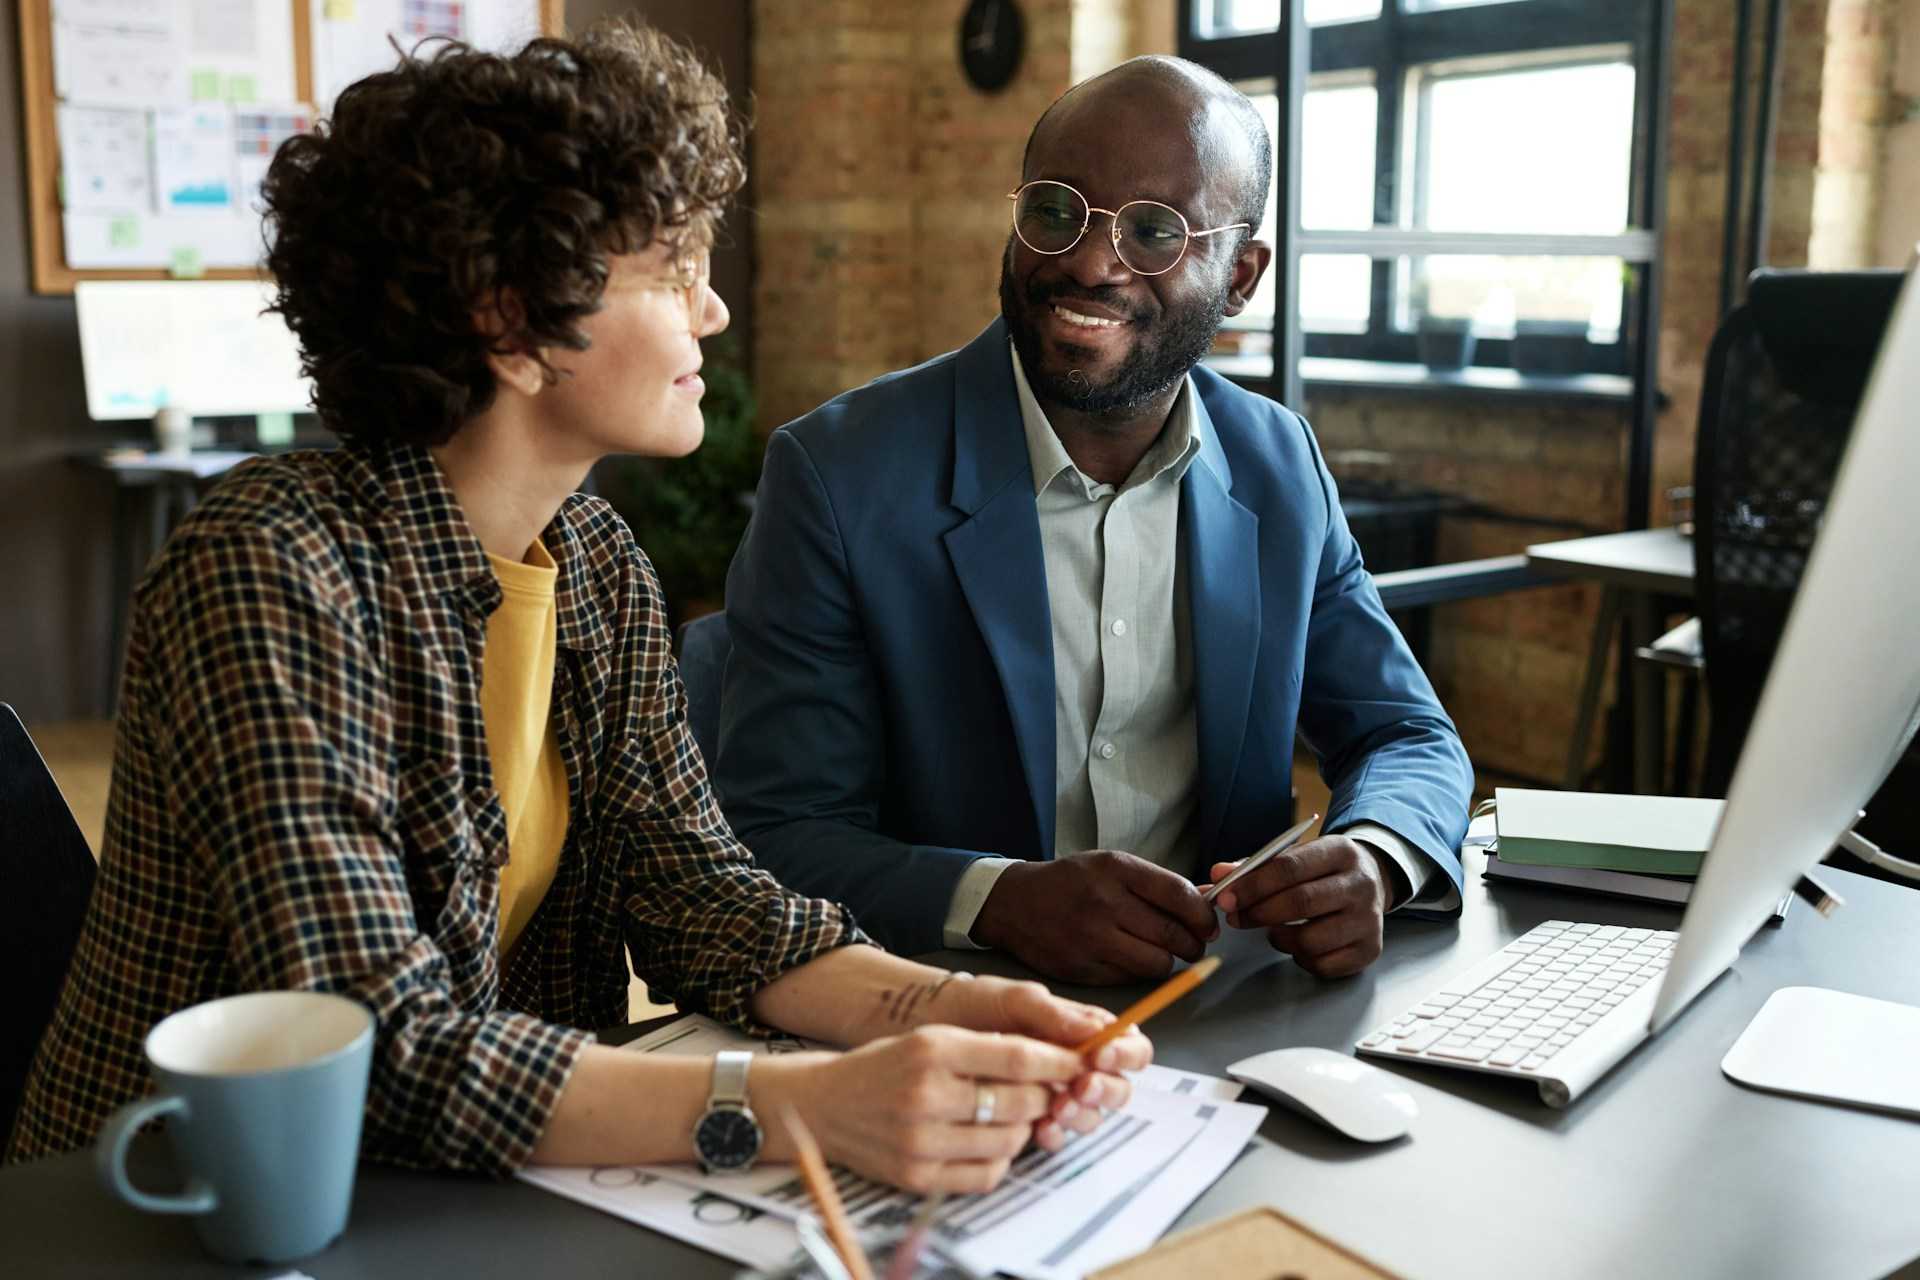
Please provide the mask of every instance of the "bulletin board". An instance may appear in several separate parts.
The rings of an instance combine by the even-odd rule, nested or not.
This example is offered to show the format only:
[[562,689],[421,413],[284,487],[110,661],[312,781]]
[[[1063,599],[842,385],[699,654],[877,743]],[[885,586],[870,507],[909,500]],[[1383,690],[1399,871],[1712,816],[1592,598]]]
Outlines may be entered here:
[[537,34],[562,31],[564,0],[19,0],[33,287],[40,294],[67,294],[80,279],[257,278],[264,242],[257,201],[259,183],[278,144],[323,116],[342,87],[395,61],[390,38],[405,50],[431,35],[451,35],[482,48],[512,50]]

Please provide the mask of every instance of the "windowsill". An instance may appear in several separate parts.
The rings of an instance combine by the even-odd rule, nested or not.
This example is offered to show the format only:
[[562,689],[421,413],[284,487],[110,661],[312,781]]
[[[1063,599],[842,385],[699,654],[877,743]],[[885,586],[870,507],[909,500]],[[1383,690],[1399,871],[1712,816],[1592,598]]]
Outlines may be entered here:
[[[1588,374],[1558,375],[1524,374],[1511,369],[1474,366],[1455,371],[1432,371],[1425,365],[1311,356],[1301,358],[1301,375],[1306,386],[1316,389],[1351,389],[1448,396],[1470,395],[1623,405],[1632,401],[1632,379],[1618,374]],[[1238,382],[1272,382],[1274,362],[1266,355],[1220,355],[1207,358],[1208,367]]]

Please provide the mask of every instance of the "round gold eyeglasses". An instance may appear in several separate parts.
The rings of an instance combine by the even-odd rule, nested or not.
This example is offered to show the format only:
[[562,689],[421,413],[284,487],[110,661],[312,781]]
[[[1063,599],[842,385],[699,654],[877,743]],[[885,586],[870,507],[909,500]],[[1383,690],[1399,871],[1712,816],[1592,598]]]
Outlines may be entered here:
[[688,311],[690,328],[697,336],[705,318],[711,274],[711,255],[707,248],[688,251],[676,259],[670,272],[645,282],[644,287],[679,292],[683,295]]
[[1057,256],[1074,249],[1086,232],[1095,213],[1111,217],[1111,243],[1120,262],[1136,275],[1161,275],[1173,269],[1183,259],[1191,240],[1238,229],[1252,229],[1247,221],[1203,230],[1192,230],[1182,214],[1170,206],[1150,200],[1134,200],[1113,211],[1092,206],[1078,190],[1064,183],[1046,179],[1026,183],[1007,196],[1014,206],[1014,229],[1021,242],[1038,254]]

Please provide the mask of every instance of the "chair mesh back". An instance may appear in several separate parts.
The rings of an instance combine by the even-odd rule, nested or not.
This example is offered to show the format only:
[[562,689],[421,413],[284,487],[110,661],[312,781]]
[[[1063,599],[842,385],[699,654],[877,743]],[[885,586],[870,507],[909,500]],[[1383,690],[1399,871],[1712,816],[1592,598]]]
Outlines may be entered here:
[[[1749,301],[1727,317],[1709,355],[1695,467],[1696,582],[1711,719],[1703,788],[1708,795],[1725,795],[1820,523],[1900,281],[1899,272],[1824,273],[1768,272],[1756,277]],[[1862,571],[1893,571],[1893,566],[1862,566]],[[1875,805],[1893,798],[1888,787]]]

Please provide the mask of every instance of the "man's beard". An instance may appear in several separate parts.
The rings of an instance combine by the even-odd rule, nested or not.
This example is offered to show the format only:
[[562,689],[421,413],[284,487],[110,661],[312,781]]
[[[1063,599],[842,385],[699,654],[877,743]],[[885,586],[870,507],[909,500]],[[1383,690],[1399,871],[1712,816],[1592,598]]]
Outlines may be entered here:
[[[1228,290],[1224,285],[1215,293],[1179,310],[1161,309],[1156,317],[1142,317],[1118,298],[1118,287],[1084,289],[1065,282],[1049,288],[1031,286],[1023,299],[1016,293],[1010,269],[1012,244],[1003,258],[1000,288],[1002,311],[1029,382],[1039,400],[1098,418],[1121,419],[1130,416],[1184,377],[1208,351],[1223,319]],[[1145,319],[1136,349],[1119,370],[1104,381],[1096,381],[1076,367],[1057,374],[1044,367],[1043,340],[1028,315],[1058,303],[1070,306],[1074,300],[1084,300],[1118,312],[1132,325]]]

